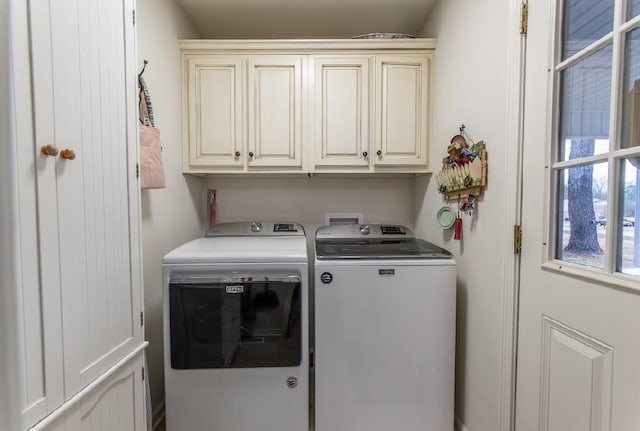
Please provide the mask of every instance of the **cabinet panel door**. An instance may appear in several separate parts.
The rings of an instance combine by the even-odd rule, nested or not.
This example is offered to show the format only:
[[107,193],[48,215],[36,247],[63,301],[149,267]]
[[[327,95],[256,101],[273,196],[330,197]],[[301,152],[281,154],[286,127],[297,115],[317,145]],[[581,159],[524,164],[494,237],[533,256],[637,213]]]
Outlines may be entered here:
[[[59,277],[62,312],[62,343],[64,354],[64,397],[69,398],[131,351],[141,342],[142,332],[137,316],[141,307],[139,266],[138,187],[135,175],[136,156],[135,69],[133,58],[133,24],[131,18],[133,8],[130,0],[114,2],[70,0],[57,3],[48,10],[50,25],[50,54],[46,61],[33,68],[34,82],[50,84],[46,92],[34,94],[37,147],[44,142],[45,136],[40,134],[41,128],[51,127],[50,121],[54,118],[52,142],[61,150],[55,164],[55,192],[57,223],[47,227],[58,231],[59,238],[42,238],[42,250],[57,248],[59,255]],[[40,201],[47,204],[51,198],[39,191]],[[65,149],[74,151],[74,159],[68,150],[64,159]],[[44,224],[47,215],[40,213]]]
[[247,156],[242,154],[244,137],[243,132],[242,73],[242,58],[238,56],[195,56],[188,58],[185,71],[187,75],[185,92],[186,100],[184,105],[188,134],[184,145],[189,154],[184,154],[185,171],[195,170],[210,166],[242,168]]
[[[63,359],[58,256],[58,244],[56,189],[56,159],[40,153],[39,145],[54,144],[54,128],[50,102],[52,89],[50,78],[33,81],[33,93],[43,95],[31,104],[31,68],[50,67],[48,7],[39,0],[33,0],[28,4],[19,1],[14,9],[15,31],[13,59],[14,74],[16,142],[20,143],[17,147],[18,205],[18,230],[20,261],[20,301],[19,314],[22,334],[21,355],[25,370],[25,383],[22,402],[22,419],[25,426],[31,426],[63,403],[64,396],[63,377],[61,372]],[[43,113],[34,142],[34,109]],[[34,29],[30,39],[28,32],[28,20]],[[32,49],[33,66],[29,63]]]
[[414,165],[426,167],[427,159],[427,148],[429,128],[429,108],[430,57],[412,57],[382,56],[376,58],[377,93],[376,134],[376,150],[375,165]]
[[314,114],[314,166],[339,166],[368,167],[371,159],[371,151],[369,143],[369,120],[370,116],[369,103],[369,65],[372,57],[317,57],[313,59],[314,75],[314,100],[313,104]]
[[64,424],[64,429],[72,431],[146,431],[145,420],[144,387],[142,379],[142,353],[138,358],[133,360],[108,380],[93,390],[86,396],[65,415]]
[[135,360],[94,392],[83,400],[77,413],[72,420],[75,427],[71,429],[81,431],[142,431],[146,430],[145,421],[144,385],[142,379],[142,354],[139,359]]
[[251,56],[248,62],[248,105],[249,121],[248,125],[249,141],[248,167],[291,167],[302,168],[301,142],[302,138],[302,80],[303,56]]

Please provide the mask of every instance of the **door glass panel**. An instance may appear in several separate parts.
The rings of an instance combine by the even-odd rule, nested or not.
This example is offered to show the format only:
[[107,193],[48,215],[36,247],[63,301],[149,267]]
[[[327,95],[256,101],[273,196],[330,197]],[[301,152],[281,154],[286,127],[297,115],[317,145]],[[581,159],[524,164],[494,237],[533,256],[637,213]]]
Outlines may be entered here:
[[266,281],[258,282],[181,284],[172,282],[169,287],[170,303],[171,364],[174,369],[280,367],[297,366],[301,364],[301,325],[300,282]]
[[626,148],[640,145],[640,28],[630,32],[626,35],[624,73],[624,84],[622,98],[623,103],[621,107],[622,117],[622,134],[621,147]]
[[640,0],[629,0],[627,14],[627,20],[629,20],[636,16],[640,13]]
[[556,259],[598,268],[604,268],[605,235],[607,226],[608,168],[607,162],[559,170],[558,187],[557,240]]
[[627,274],[640,275],[640,242],[635,239],[640,237],[639,229],[635,222],[640,215],[640,204],[638,184],[640,184],[640,156],[622,160],[620,182],[621,186],[620,195],[620,207],[619,211],[620,217],[617,236],[618,240],[618,261],[617,270]]
[[565,0],[563,11],[563,34],[562,57],[563,60],[569,57],[602,37],[612,31],[613,25],[614,0]]
[[561,96],[559,156],[560,160],[576,159],[603,153],[609,151],[609,116],[611,95],[612,47],[609,45],[579,61],[561,72]]

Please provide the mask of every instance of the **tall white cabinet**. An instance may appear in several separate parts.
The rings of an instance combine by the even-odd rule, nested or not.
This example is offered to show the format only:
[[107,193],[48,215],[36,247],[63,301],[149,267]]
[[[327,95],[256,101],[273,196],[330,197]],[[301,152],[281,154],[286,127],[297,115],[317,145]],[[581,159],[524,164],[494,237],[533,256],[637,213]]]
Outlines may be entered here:
[[21,356],[24,365],[23,420],[25,428],[83,430],[142,430],[144,425],[144,396],[142,376],[143,332],[137,157],[136,71],[134,47],[134,0],[111,2],[93,0],[31,1],[14,3],[12,61],[14,76],[16,137],[18,158],[16,167],[19,223],[20,300]]

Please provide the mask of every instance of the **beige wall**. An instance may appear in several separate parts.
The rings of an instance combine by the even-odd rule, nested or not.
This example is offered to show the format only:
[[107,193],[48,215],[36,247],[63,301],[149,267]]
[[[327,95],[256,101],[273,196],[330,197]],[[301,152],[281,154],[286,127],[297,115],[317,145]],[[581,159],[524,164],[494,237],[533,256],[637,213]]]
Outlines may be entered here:
[[316,228],[324,224],[324,212],[356,212],[363,213],[366,222],[397,223],[413,226],[414,179],[410,178],[362,178],[314,176],[310,178],[305,176],[293,176],[280,178],[262,177],[245,178],[241,177],[224,177],[208,179],[206,183],[208,188],[217,190],[217,222],[260,219],[267,220],[289,220],[302,223],[310,240],[312,239]]
[[173,0],[137,0],[137,43],[138,69],[142,67],[143,58],[150,61],[143,76],[150,90],[156,125],[161,132],[167,189],[141,191],[145,307],[146,323],[146,339],[151,343],[147,349],[152,401],[155,409],[164,399],[162,328],[162,298],[161,265],[162,256],[177,246],[200,235],[203,218],[201,201],[203,182],[201,178],[185,177],[181,174],[181,97],[179,53],[177,39],[198,36],[182,10]]
[[464,123],[471,138],[485,141],[488,153],[488,184],[477,204],[477,210],[473,218],[463,216],[463,233],[461,242],[454,240],[452,230],[443,231],[436,223],[436,213],[444,203],[433,177],[416,179],[416,228],[418,233],[453,252],[458,263],[456,374],[456,415],[469,431],[495,431],[500,429],[500,421],[503,290],[505,286],[505,267],[508,259],[513,259],[505,226],[510,222],[505,202],[506,160],[505,149],[516,142],[505,142],[508,128],[508,40],[518,37],[517,28],[508,29],[510,0],[439,0],[420,35],[439,39],[435,59],[434,115],[432,135],[431,166],[434,172],[438,171],[447,146],[453,136],[458,134],[460,125]]

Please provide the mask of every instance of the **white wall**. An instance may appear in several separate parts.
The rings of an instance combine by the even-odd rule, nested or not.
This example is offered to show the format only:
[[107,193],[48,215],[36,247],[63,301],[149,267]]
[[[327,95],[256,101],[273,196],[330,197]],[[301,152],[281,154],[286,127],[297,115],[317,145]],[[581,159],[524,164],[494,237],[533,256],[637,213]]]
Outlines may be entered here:
[[290,220],[302,223],[311,242],[316,228],[324,224],[324,212],[357,212],[364,213],[365,222],[398,223],[412,227],[414,210],[414,180],[410,178],[359,178],[315,176],[310,178],[305,176],[294,176],[281,178],[262,177],[264,178],[224,177],[207,179],[207,188],[217,190],[217,222],[245,220]]
[[141,194],[142,204],[142,223],[146,336],[150,343],[147,349],[152,401],[155,408],[164,400],[164,391],[162,350],[162,298],[161,265],[162,256],[180,244],[201,235],[204,220],[202,196],[203,182],[201,178],[185,177],[181,173],[181,72],[177,40],[181,38],[192,38],[198,36],[182,10],[173,0],[137,0],[137,41],[138,69],[142,67],[143,58],[150,61],[143,76],[150,90],[156,125],[161,132],[167,189],[143,190]]
[[488,153],[488,184],[479,200],[474,217],[464,216],[462,241],[454,241],[452,230],[443,231],[436,223],[436,214],[444,202],[438,192],[434,176],[416,180],[416,228],[418,233],[453,252],[458,262],[457,311],[456,410],[459,420],[471,431],[500,431],[501,374],[503,291],[505,284],[505,268],[513,257],[511,250],[505,247],[509,240],[505,226],[510,223],[509,208],[505,208],[506,164],[505,149],[516,142],[505,142],[508,126],[508,40],[518,37],[517,27],[508,29],[511,0],[442,0],[437,3],[420,36],[438,38],[435,61],[434,115],[432,137],[431,166],[434,172],[438,171],[447,146],[462,123],[473,140],[484,140]]

